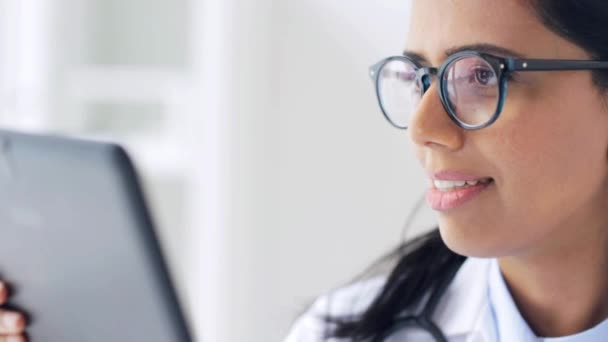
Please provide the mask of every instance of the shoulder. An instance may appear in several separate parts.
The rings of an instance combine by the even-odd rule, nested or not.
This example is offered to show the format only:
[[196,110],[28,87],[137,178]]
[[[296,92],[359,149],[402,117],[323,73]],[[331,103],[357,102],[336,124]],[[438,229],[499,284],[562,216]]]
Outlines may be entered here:
[[[297,319],[284,342],[318,342],[322,341],[343,342],[344,340],[328,340],[323,337],[332,327],[325,321],[323,317],[346,317],[359,314],[366,310],[383,288],[387,277],[378,277],[349,285],[330,292],[317,298],[305,313]],[[486,276],[490,261],[486,259],[468,258],[456,275],[439,304],[434,317],[439,326],[445,328],[446,333],[458,335],[470,331],[472,327],[478,320],[482,309],[486,306],[484,293],[487,285]]]
[[328,341],[323,337],[331,326],[323,319],[328,316],[335,317],[346,317],[359,314],[366,310],[382,289],[386,281],[386,277],[376,277],[368,280],[356,282],[347,286],[339,288],[317,298],[307,311],[296,320],[284,342],[309,342]]

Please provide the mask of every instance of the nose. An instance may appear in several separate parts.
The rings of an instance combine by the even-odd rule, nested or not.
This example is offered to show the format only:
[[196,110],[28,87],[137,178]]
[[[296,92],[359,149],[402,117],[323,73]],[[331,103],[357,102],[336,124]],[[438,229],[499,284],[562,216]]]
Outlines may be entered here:
[[416,111],[411,119],[408,129],[411,140],[418,147],[425,147],[442,149],[452,151],[456,151],[462,148],[464,144],[464,131],[453,122],[448,115],[445,110],[438,95],[437,82],[433,82],[422,97]]

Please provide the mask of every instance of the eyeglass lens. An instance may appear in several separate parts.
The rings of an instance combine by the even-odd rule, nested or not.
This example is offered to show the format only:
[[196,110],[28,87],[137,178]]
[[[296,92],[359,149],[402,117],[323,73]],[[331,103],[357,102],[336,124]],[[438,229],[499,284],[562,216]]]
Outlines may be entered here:
[[398,127],[404,128],[408,126],[412,114],[419,104],[422,95],[417,78],[416,71],[416,67],[411,63],[401,60],[390,60],[379,70],[377,88],[380,104],[388,120]]
[[[500,91],[499,78],[491,64],[479,56],[466,56],[452,61],[446,67],[441,80],[441,90],[445,95],[446,105],[458,121],[467,125],[476,126],[484,125],[491,120],[496,111],[500,97]],[[416,74],[417,66],[404,59],[394,59],[384,64],[379,71],[377,86],[378,97],[383,111],[389,120],[398,127],[406,128],[409,124],[411,117],[417,109],[423,94]]]

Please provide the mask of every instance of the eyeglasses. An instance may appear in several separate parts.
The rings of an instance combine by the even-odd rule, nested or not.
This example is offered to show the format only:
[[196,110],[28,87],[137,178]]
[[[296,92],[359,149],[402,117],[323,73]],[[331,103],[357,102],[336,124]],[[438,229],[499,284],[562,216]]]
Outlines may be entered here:
[[437,76],[439,97],[448,116],[461,128],[471,130],[487,127],[497,120],[503,108],[506,95],[508,80],[513,72],[528,71],[552,71],[608,69],[608,61],[529,59],[503,58],[476,51],[463,51],[452,55],[438,68],[432,67],[423,67],[413,60],[405,56],[394,56],[386,58],[370,67],[370,76],[374,82],[377,96],[381,110],[388,121],[397,128],[406,129],[411,118],[417,109],[423,95],[430,88],[432,76]]

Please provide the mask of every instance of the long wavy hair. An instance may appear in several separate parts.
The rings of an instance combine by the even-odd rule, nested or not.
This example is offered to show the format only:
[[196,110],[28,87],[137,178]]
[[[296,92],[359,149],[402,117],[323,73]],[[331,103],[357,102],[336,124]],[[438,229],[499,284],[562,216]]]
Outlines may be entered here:
[[[404,311],[418,307],[424,295],[439,285],[449,267],[464,262],[465,258],[449,250],[442,240],[437,228],[429,233],[404,243],[388,254],[379,261],[397,260],[396,264],[390,272],[382,289],[365,311],[357,315],[345,317],[324,317],[333,328],[328,332],[326,337],[342,338],[354,341],[365,341],[376,338],[389,328],[395,318]],[[608,0],[524,0],[542,23],[553,32],[586,50],[593,60],[608,60],[608,26],[604,23],[608,15]],[[594,70],[593,75],[593,82],[602,93],[608,92],[608,70]]]

